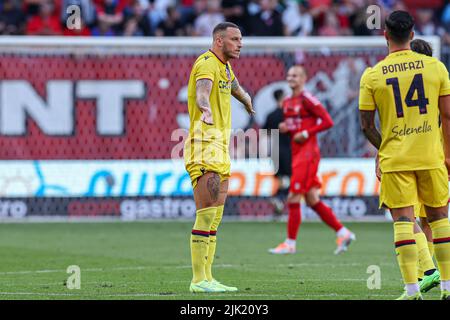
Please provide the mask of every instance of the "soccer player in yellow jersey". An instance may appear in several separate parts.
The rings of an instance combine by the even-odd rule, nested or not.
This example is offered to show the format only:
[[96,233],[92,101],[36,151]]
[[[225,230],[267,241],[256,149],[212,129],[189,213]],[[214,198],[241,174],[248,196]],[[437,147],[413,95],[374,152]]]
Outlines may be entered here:
[[[359,105],[362,130],[367,138],[379,151],[381,178],[380,205],[390,208],[394,222],[394,238],[397,258],[407,293],[400,298],[411,300],[422,298],[417,280],[417,269],[418,251],[414,235],[414,206],[421,202],[425,205],[426,214],[432,230],[435,254],[441,275],[441,299],[450,299],[450,225],[448,219],[448,175],[444,162],[444,154],[441,142],[438,119],[441,115],[445,147],[450,145],[450,82],[447,69],[439,60],[410,51],[410,42],[414,35],[414,21],[410,14],[404,11],[394,11],[386,18],[384,34],[389,48],[389,55],[372,68],[367,68],[361,78]],[[374,119],[376,110],[379,114],[381,134],[377,130]]]
[[243,90],[234,74],[229,61],[239,57],[242,46],[242,35],[237,25],[227,22],[217,24],[213,31],[213,44],[211,49],[198,57],[194,64],[190,75],[188,87],[188,106],[190,118],[190,125],[189,134],[185,142],[184,153],[185,167],[190,176],[193,187],[196,206],[196,218],[191,234],[190,242],[193,277],[190,286],[190,292],[214,292],[237,291],[237,288],[223,285],[212,277],[212,266],[216,249],[216,235],[218,227],[221,221],[228,189],[228,179],[230,175],[230,159],[228,151],[231,129],[231,95],[243,104],[250,115],[254,113],[250,96]]
[[[416,222],[414,226],[414,235],[418,251],[418,275],[419,285],[421,292],[426,292],[439,285],[440,281],[440,274],[435,265],[432,258],[434,254],[432,232],[427,220],[425,209],[423,204],[419,202],[418,204],[414,206],[415,219],[420,218],[420,227]],[[432,57],[432,49],[429,43],[420,39],[416,39],[410,42],[410,46],[412,51]],[[381,172],[379,168],[379,160],[377,155],[376,160],[376,174],[378,179],[381,180]],[[404,294],[407,294],[406,290]]]

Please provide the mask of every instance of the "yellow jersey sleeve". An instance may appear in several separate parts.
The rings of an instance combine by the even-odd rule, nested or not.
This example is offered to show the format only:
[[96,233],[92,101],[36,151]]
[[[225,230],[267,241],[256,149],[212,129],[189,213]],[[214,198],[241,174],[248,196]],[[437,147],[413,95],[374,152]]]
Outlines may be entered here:
[[203,58],[197,64],[194,76],[195,78],[195,82],[201,79],[209,79],[214,82],[215,72],[214,68],[214,64],[208,62],[210,61],[207,60],[212,60],[212,58],[207,59]]
[[374,102],[374,97],[373,88],[370,77],[369,73],[371,69],[372,68],[367,68],[363,74],[360,81],[359,105],[359,110],[369,111],[373,111],[377,108]]
[[441,96],[450,95],[450,83],[448,71],[444,64],[443,63],[439,61],[438,66],[438,70],[440,82],[440,87],[439,96]]

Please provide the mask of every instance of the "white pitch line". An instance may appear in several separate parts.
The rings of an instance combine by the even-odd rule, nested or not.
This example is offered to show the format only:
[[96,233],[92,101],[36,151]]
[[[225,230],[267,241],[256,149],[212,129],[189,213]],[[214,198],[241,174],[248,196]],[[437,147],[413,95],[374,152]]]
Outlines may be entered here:
[[[178,269],[191,268],[191,265],[183,265],[181,266],[146,266],[126,267],[104,268],[81,268],[81,272],[99,272],[120,271],[130,271],[150,269],[159,268],[171,268]],[[0,276],[3,275],[20,275],[24,274],[47,273],[64,273],[67,271],[64,269],[45,269],[43,270],[32,270],[16,271],[12,271],[0,272]],[[237,265],[225,264],[220,264],[213,267],[221,268],[238,267]]]
[[[269,283],[286,282],[298,283],[301,282],[328,282],[326,281],[335,282],[346,282],[351,281],[358,282],[367,281],[367,279],[302,279],[293,278],[289,279],[249,279],[244,281],[247,282],[265,282]],[[170,280],[168,281],[163,281],[163,283],[180,283],[187,282],[189,281],[183,280]]]
[[[356,263],[334,263],[330,262],[327,267],[342,267],[357,266],[361,266],[368,267],[369,265],[388,266],[397,266],[393,263],[374,263],[370,264]],[[304,267],[313,266],[323,266],[327,263],[300,263],[294,264],[296,263],[292,263],[290,264],[278,264],[275,266],[280,267],[301,267],[306,266]]]
[[[188,269],[193,267],[191,265],[171,266],[144,266],[126,267],[128,266],[109,268],[81,268],[81,272],[99,272],[122,271],[131,271],[151,269],[159,268],[170,269]],[[42,270],[32,270],[14,271],[10,271],[0,272],[0,276],[3,275],[17,275],[41,273],[64,273],[67,271],[64,269],[46,269]],[[280,267],[317,267],[324,266],[324,264],[314,263],[301,263],[297,264],[278,264],[273,266]],[[219,264],[213,266],[216,268],[242,268],[261,267],[257,264],[246,264],[242,265],[226,264]],[[341,267],[358,266],[362,266],[367,267],[367,264],[357,263],[343,263],[339,264],[332,264],[328,267]],[[391,264],[385,263],[384,262],[376,265],[380,265],[391,266]],[[394,268],[395,266],[393,263],[392,265]]]
[[[321,279],[317,278],[307,279],[299,279],[294,278],[290,279],[250,279],[244,281],[246,282],[267,283],[288,282],[292,282],[294,285],[298,285],[301,281],[303,284],[307,282],[366,282],[368,279],[345,278],[347,279]],[[182,283],[189,283],[189,280],[170,280],[166,281],[162,280],[157,282],[146,282],[147,285],[159,285],[163,284]],[[64,285],[62,282],[55,282],[51,283],[27,283],[26,285],[29,287],[56,286],[60,287]],[[116,282],[111,282],[112,287],[129,287],[130,284],[141,284],[143,281],[126,281],[126,283]],[[100,286],[108,282],[96,281],[91,281],[89,282],[83,282],[83,285],[93,285]],[[17,286],[17,283],[6,283],[0,282],[0,286],[6,287],[10,287]]]

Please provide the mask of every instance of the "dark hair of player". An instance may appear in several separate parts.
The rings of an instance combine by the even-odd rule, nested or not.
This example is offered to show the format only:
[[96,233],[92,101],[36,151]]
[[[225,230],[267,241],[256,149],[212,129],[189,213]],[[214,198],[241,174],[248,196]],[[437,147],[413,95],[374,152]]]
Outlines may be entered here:
[[386,18],[385,23],[385,27],[387,32],[390,37],[395,43],[402,44],[406,43],[409,40],[410,34],[414,26],[414,20],[412,16],[408,12],[399,10],[393,12]]
[[410,46],[412,51],[432,57],[432,48],[430,44],[426,41],[420,39],[416,39],[412,41],[411,40]]
[[222,22],[215,26],[215,28],[213,30],[213,36],[214,36],[218,33],[224,31],[228,28],[235,28],[239,29],[239,28],[236,24],[229,22]]
[[279,101],[284,95],[284,91],[282,89],[278,89],[273,92],[273,96],[276,101]]

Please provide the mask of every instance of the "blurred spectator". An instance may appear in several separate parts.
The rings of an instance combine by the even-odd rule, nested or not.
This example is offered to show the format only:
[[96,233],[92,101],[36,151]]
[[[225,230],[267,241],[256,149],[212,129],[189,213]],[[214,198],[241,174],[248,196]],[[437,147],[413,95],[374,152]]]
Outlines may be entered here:
[[234,23],[239,26],[243,35],[247,35],[247,31],[248,29],[247,25],[248,15],[247,8],[248,0],[222,0],[223,15],[224,15],[226,21]]
[[167,18],[163,21],[161,21],[156,30],[155,35],[158,36],[181,36],[185,35],[185,33],[181,21],[181,15],[176,7],[167,7]]
[[450,3],[448,0],[447,3],[444,7],[442,13],[441,22],[442,20],[443,27],[445,31],[443,38],[444,43],[449,44],[450,44]]
[[85,25],[91,26],[94,24],[95,20],[95,7],[92,1],[90,0],[63,0],[61,8],[61,19],[62,21],[66,21],[69,14],[68,12],[67,14],[67,8],[72,5],[77,5],[80,9],[81,14],[81,18]]
[[124,36],[149,36],[153,35],[151,25],[148,14],[148,10],[143,8],[142,3],[138,0],[132,0],[130,7],[125,8],[125,19]]
[[287,36],[306,36],[310,35],[313,29],[313,20],[311,15],[309,14],[307,6],[307,2],[303,0],[289,0],[287,3],[287,7],[282,16],[282,20],[286,28]]
[[187,7],[193,6],[194,0],[181,0],[181,5]]
[[0,34],[5,35],[16,35],[23,34],[25,26],[25,16],[19,7],[17,0],[5,0],[2,7],[0,9]]
[[261,8],[259,2],[259,0],[249,0],[249,2],[247,6],[247,9],[249,16],[254,16],[261,12]]
[[314,20],[314,25],[318,27],[320,27],[323,23],[324,18],[324,14],[328,11],[331,6],[332,2],[332,0],[310,0],[309,3],[310,14],[311,14]]
[[378,0],[377,3],[378,1],[377,5],[381,6],[384,10],[389,11],[391,11],[396,3],[400,1],[397,0]]
[[379,32],[377,31],[373,31],[368,29],[367,24],[367,20],[368,16],[366,11],[369,4],[370,6],[370,1],[366,0],[367,1],[362,1],[358,4],[354,3],[354,8],[353,12],[349,16],[349,20],[350,26],[352,30],[353,35],[360,36],[366,36],[370,35],[374,32]]
[[416,10],[416,18],[414,30],[417,35],[422,35],[426,36],[433,35],[443,35],[444,31],[443,28],[437,26],[433,20],[434,18],[434,10],[425,8],[421,8]]
[[92,36],[115,36],[116,34],[112,27],[110,23],[103,21],[99,21],[97,25],[93,28],[92,28],[91,32]]
[[324,24],[318,31],[318,35],[321,36],[336,36],[340,35],[339,32],[339,23],[337,15],[332,11],[328,11],[325,15],[325,19]]
[[395,1],[393,5],[391,10],[389,11],[395,11],[399,10],[408,11],[408,8],[403,1],[399,0],[397,1]]
[[152,23],[152,29],[156,29],[160,22],[165,20],[166,18],[167,20],[167,8],[171,6],[176,6],[176,3],[177,4],[175,0],[146,0],[150,2],[149,15],[150,20]]
[[221,11],[220,0],[208,0],[206,12],[199,15],[195,21],[194,26],[194,36],[211,36],[213,30],[216,25],[220,23],[226,21]]
[[[96,0],[96,10],[98,22],[97,28],[95,28],[95,33],[99,32],[104,35],[111,35],[109,30],[113,31],[113,34],[117,34],[121,32],[121,28],[124,21],[124,17],[123,12],[126,6],[127,2],[126,0]],[[94,30],[92,30],[93,35],[94,34]]]
[[42,0],[24,0],[23,3],[23,7],[27,16],[31,16],[38,15],[39,13],[40,4],[42,3]]
[[283,36],[285,33],[281,14],[276,9],[278,5],[278,0],[260,0],[259,5],[260,3],[261,11],[257,14],[250,18],[250,26],[249,31],[251,36]]
[[338,28],[339,32],[338,31],[339,35],[352,35],[352,32],[350,28],[350,21],[349,16],[353,14],[355,10],[355,9],[354,5],[349,1],[351,0],[341,0],[333,3],[331,10],[335,12],[339,24]]
[[194,35],[194,27],[195,21],[199,15],[206,11],[207,9],[207,0],[194,0],[193,5],[194,6],[188,7],[184,7],[181,13],[181,24],[183,25],[185,32],[185,34],[190,36]]
[[62,29],[61,24],[58,13],[55,8],[54,1],[50,0],[43,0],[39,7],[39,14],[36,16],[34,16],[28,21],[26,33],[29,35],[62,35]]
[[175,0],[149,0],[154,3],[153,4],[154,10],[159,11],[161,12],[162,16],[166,16],[166,12],[168,7],[172,7],[177,5],[177,1]]

